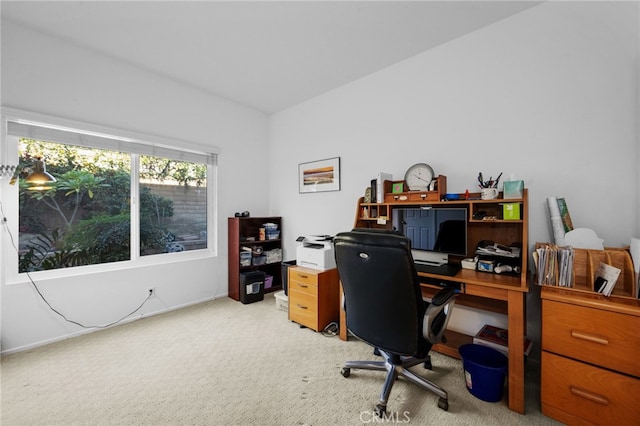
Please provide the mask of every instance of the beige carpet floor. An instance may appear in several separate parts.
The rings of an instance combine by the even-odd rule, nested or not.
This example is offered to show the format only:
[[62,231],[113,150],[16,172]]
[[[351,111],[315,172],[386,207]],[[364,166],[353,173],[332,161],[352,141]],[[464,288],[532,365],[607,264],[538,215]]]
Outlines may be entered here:
[[[382,373],[353,370],[349,379],[339,373],[343,361],[350,359],[376,359],[370,347],[352,338],[347,342],[302,328],[288,320],[286,312],[277,309],[273,294],[267,294],[264,301],[246,305],[224,298],[3,357],[1,361],[1,422],[2,426],[29,425],[347,425],[381,424],[373,418],[372,409],[382,386]],[[558,424],[540,413],[537,370],[528,363],[526,416],[511,412],[505,402],[489,403],[477,399],[465,389],[461,361],[433,352],[433,372],[416,367],[421,373],[443,385],[449,393],[449,412],[437,408],[437,397],[401,380],[394,386],[389,403],[386,424],[445,425],[552,425]]]

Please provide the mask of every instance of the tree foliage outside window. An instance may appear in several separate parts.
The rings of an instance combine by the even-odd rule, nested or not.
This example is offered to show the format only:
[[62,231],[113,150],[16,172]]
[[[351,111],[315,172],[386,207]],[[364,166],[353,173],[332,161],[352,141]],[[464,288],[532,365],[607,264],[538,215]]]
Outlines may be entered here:
[[[88,148],[23,138],[19,142],[20,164],[23,178],[27,176],[36,157],[41,157],[46,161],[47,171],[58,180],[47,191],[32,191],[20,178],[19,205],[19,272],[54,269],[129,260],[131,256],[131,167],[132,155],[128,153]],[[206,248],[206,194],[203,202],[194,198],[201,198],[201,193],[193,189],[206,187],[206,165],[172,160],[164,158],[140,156],[140,174],[133,182],[144,179],[145,183],[139,185],[139,229],[140,255]],[[180,221],[173,220],[176,213],[174,204],[180,202],[178,213]],[[183,206],[192,206],[189,212]]]

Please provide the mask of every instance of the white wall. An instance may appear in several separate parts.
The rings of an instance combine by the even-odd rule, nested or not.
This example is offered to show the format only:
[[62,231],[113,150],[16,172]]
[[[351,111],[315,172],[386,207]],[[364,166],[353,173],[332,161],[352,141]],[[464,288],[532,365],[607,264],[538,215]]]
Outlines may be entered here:
[[[133,310],[146,295],[146,290],[151,283],[156,289],[156,295],[140,311],[144,316],[227,294],[227,217],[238,211],[248,210],[255,215],[268,215],[268,162],[264,161],[268,154],[268,117],[262,113],[130,66],[95,53],[11,24],[2,23],[2,106],[16,108],[119,129],[220,147],[218,175],[218,256],[106,273],[94,273],[76,277],[42,280],[34,274],[42,290],[53,303],[72,319],[93,324],[108,323]],[[45,307],[28,283],[8,283],[2,273],[2,351],[8,352],[81,333],[78,327],[64,322]],[[7,257],[16,255],[9,245],[6,233],[2,231],[2,271]],[[261,176],[259,187],[243,177],[250,166],[253,176]],[[0,196],[2,201],[8,192],[5,187]],[[9,220],[17,220],[9,214]]]
[[[285,258],[295,258],[295,236],[312,233],[333,234],[353,227],[356,201],[379,170],[393,174],[394,179],[402,179],[407,168],[418,161],[430,164],[437,174],[446,174],[449,192],[474,191],[478,172],[496,177],[499,173],[523,179],[529,190],[529,242],[552,241],[545,201],[548,196],[565,196],[575,226],[593,228],[610,247],[628,245],[631,235],[638,235],[639,177],[638,93],[639,57],[638,2],[547,2],[275,115],[271,119],[271,212],[286,219]],[[297,194],[297,163],[335,156],[341,157],[342,191],[311,194]],[[535,289],[528,298],[530,333],[537,333],[539,310]],[[483,324],[458,318],[451,326],[472,334]],[[505,318],[486,319],[500,324]]]
[[[269,118],[253,110],[9,23],[2,26],[2,105],[131,131],[219,146],[219,257],[115,272],[41,281],[44,292],[68,314],[84,321],[102,323],[128,311],[152,281],[158,294],[141,312],[146,315],[226,294],[227,272],[226,217],[247,209],[254,215],[283,215],[286,259],[295,257],[295,236],[311,233],[334,233],[351,228],[355,214],[355,202],[377,171],[391,172],[398,179],[411,164],[425,161],[447,177],[451,192],[473,188],[477,171],[523,178],[530,190],[530,241],[550,240],[544,198],[553,195],[566,196],[575,225],[594,228],[610,246],[625,245],[632,234],[640,235],[640,191],[638,127],[638,3],[547,3],[427,52]],[[39,301],[27,283],[6,283],[3,275],[1,283],[2,351],[9,352],[80,333],[80,329],[62,322]],[[335,156],[342,159],[342,188],[340,192],[297,194],[297,163]],[[0,261],[11,255],[5,232],[1,232]],[[248,166],[260,179],[260,188],[244,177]],[[536,297],[529,297],[533,323],[536,327]]]

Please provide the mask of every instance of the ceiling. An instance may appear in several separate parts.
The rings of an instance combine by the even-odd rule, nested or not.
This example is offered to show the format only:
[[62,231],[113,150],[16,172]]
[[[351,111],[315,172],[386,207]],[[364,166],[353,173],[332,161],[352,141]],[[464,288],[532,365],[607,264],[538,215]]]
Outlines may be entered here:
[[429,49],[510,16],[539,3],[520,1],[204,1],[4,1],[0,2],[2,22],[9,21],[90,49],[196,88],[249,106],[270,114],[277,112],[377,71]]

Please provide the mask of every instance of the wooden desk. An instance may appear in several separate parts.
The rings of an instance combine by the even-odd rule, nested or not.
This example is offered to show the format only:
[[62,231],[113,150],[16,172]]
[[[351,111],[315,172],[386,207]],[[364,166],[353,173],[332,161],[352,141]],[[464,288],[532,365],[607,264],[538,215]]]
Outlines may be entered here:
[[[362,196],[357,202],[354,228],[373,228],[392,229],[399,208],[422,206],[434,209],[445,207],[466,208],[468,212],[467,229],[467,253],[472,257],[479,242],[488,240],[505,245],[521,243],[520,269],[524,272],[519,276],[488,273],[462,269],[455,277],[418,273],[422,277],[457,283],[462,287],[455,303],[487,311],[508,315],[509,345],[508,403],[509,409],[524,414],[524,337],[526,333],[525,296],[529,289],[528,260],[528,189],[524,188],[521,199],[504,199],[502,192],[497,199],[482,200],[479,193],[460,194],[456,200],[443,201],[446,190],[446,177],[440,175],[437,180],[437,190],[424,192],[415,191],[401,194],[390,193],[390,181],[385,181],[385,198],[383,203],[367,203]],[[447,344],[434,344],[434,350],[460,359],[457,347],[463,344],[472,342],[473,337],[447,330]],[[520,205],[521,215],[520,219],[504,217],[504,204],[514,204]],[[341,309],[340,318],[340,338],[346,341],[347,335],[345,312]],[[433,296],[441,287],[423,284],[422,288],[424,297]],[[478,324],[479,330],[484,324]]]
[[[524,337],[526,333],[526,295],[529,287],[522,287],[519,277],[485,273],[462,269],[455,277],[441,276],[423,273],[418,273],[419,276],[460,283],[461,289],[455,303],[493,312],[503,313],[508,316],[509,344],[508,389],[508,408],[524,415],[525,400],[524,395]],[[457,348],[461,345],[472,342],[473,337],[451,331],[446,331],[447,344],[438,344],[433,346],[433,350],[453,357],[460,358]],[[341,340],[347,340],[346,315],[343,309],[340,309],[340,336]],[[429,284],[422,284],[423,297],[432,297],[440,288]]]

